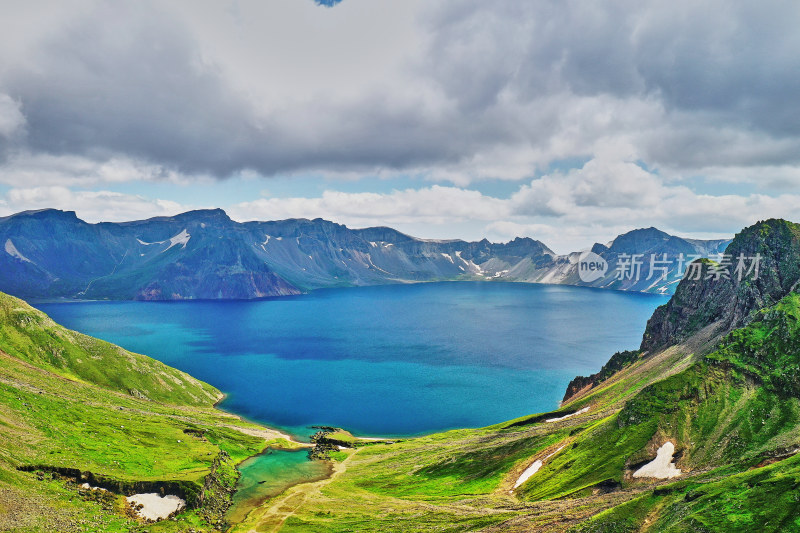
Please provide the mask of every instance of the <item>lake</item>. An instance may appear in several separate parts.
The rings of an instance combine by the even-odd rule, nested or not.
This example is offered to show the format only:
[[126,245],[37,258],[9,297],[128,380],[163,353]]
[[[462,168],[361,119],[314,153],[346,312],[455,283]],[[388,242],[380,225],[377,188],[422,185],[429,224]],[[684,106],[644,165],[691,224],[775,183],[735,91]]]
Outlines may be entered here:
[[655,308],[668,300],[662,296],[577,287],[495,282],[446,282],[320,290],[301,296],[252,301],[107,302],[38,303],[37,307],[65,326],[148,355],[210,383],[228,394],[221,407],[250,419],[285,430],[302,438],[312,434],[311,425],[337,425],[360,435],[407,436],[460,427],[478,427],[556,408],[573,376],[595,373],[615,351],[638,347],[647,320]]

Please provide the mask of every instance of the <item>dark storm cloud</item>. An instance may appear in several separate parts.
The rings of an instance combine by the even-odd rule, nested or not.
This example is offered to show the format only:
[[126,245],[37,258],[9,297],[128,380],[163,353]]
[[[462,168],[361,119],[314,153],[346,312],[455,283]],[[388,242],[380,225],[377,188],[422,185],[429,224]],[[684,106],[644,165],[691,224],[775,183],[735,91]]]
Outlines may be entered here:
[[12,70],[3,86],[13,97],[21,99],[28,127],[27,144],[32,150],[56,154],[76,154],[100,158],[119,153],[192,173],[209,173],[222,177],[241,169],[254,169],[266,175],[305,168],[323,167],[338,170],[430,164],[447,159],[452,150],[448,146],[445,123],[429,123],[413,109],[400,107],[388,95],[368,94],[355,105],[340,107],[323,100],[269,114],[258,114],[246,96],[233,90],[216,67],[204,61],[191,38],[176,19],[153,17],[149,8],[128,4],[104,7],[41,45],[31,63]]
[[42,45],[35,56],[33,68],[23,67],[11,72],[7,84],[9,92],[22,100],[28,125],[28,143],[33,150],[57,154],[76,154],[102,157],[117,153],[178,166],[187,170],[206,169],[224,172],[238,167],[233,160],[243,140],[253,138],[257,130],[249,118],[248,105],[228,88],[213,67],[203,64],[182,28],[175,22],[150,17],[146,10],[129,5],[103,7],[93,17],[82,20]]
[[[440,7],[432,18],[431,29],[436,39],[428,68],[443,88],[467,109],[491,109],[505,95],[519,102],[535,102],[552,94],[569,93],[578,96],[608,95],[620,99],[641,98],[662,104],[672,131],[642,148],[663,162],[685,160],[690,165],[698,147],[708,151],[703,156],[724,164],[730,135],[722,130],[728,128],[796,142],[800,128],[800,64],[800,32],[794,31],[800,18],[800,4],[791,1],[751,2],[693,2],[647,3],[628,1],[592,2],[471,2]],[[755,165],[777,156],[781,162],[798,160],[796,150],[792,158],[787,147],[773,146],[752,156]],[[663,124],[640,124],[643,131],[657,127],[664,134]],[[742,152],[731,163],[747,163]],[[698,140],[698,129],[706,135]]]
[[[488,168],[475,173],[491,174],[513,150],[536,152],[523,158],[531,169],[561,157],[588,155],[605,138],[625,137],[647,163],[690,168],[717,165],[796,164],[800,158],[800,54],[800,33],[795,30],[800,8],[796,2],[676,2],[655,4],[636,2],[532,2],[473,0],[426,5],[419,19],[428,42],[420,57],[408,57],[408,82],[369,88],[356,99],[325,98],[325,79],[319,79],[320,93],[313,101],[272,103],[266,111],[199,51],[197,35],[186,30],[182,20],[144,4],[108,4],[58,30],[2,77],[0,91],[19,103],[25,119],[25,147],[36,153],[81,155],[101,159],[120,154],[188,173],[208,173],[221,178],[247,168],[265,175],[314,169],[367,172],[377,169],[429,169],[454,166],[468,174],[473,160]],[[285,83],[277,73],[265,72],[261,79],[265,85]],[[264,53],[293,54],[292,42]]]

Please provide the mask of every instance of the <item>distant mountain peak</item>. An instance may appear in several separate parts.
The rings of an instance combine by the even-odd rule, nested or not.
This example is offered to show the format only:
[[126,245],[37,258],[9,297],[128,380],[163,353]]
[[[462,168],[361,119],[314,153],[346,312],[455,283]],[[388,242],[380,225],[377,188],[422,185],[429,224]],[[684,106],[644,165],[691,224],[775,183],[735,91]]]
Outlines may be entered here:
[[48,217],[70,219],[78,219],[76,212],[69,210],[63,210],[52,208],[47,208],[43,209],[22,211],[7,218],[16,217],[28,217],[43,218]]
[[220,208],[215,208],[211,209],[200,209],[188,211],[175,216],[174,218],[192,218],[215,219],[222,219],[228,221],[232,220],[224,210]]
[[622,240],[626,240],[636,238],[640,239],[645,238],[657,238],[666,239],[672,236],[671,235],[655,227],[650,227],[646,228],[638,228],[627,232],[620,235],[613,240],[612,243]]

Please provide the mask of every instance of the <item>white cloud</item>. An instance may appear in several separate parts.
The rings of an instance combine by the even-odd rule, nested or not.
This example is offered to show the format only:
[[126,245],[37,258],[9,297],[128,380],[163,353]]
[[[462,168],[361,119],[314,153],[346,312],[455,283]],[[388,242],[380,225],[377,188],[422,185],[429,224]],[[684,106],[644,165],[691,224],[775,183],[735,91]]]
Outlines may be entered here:
[[633,163],[629,162],[601,159],[592,159],[579,169],[572,170],[565,174],[558,173],[543,176],[522,187],[512,198],[517,214],[555,216],[567,215],[586,207],[616,208],[621,207],[649,208],[659,203],[663,195],[667,194],[663,185],[656,175],[650,173]]
[[189,177],[164,166],[145,163],[123,156],[112,157],[103,159],[68,154],[58,155],[16,150],[9,155],[0,172],[0,183],[12,186],[21,185],[28,187],[54,185],[65,185],[86,187],[101,184],[149,181],[165,181],[182,184],[213,179],[207,176],[195,176]]
[[447,225],[466,220],[490,220],[509,215],[509,205],[502,200],[483,195],[478,191],[436,185],[420,189],[410,189],[383,194],[375,193],[348,193],[329,190],[316,198],[265,198],[238,204],[227,209],[231,217],[238,220],[272,220],[288,218],[324,218],[355,226],[418,223]]
[[190,208],[176,202],[154,199],[108,191],[76,191],[60,186],[43,186],[45,187],[17,188],[9,190],[3,199],[1,210],[7,215],[26,210],[53,208],[77,212],[78,216],[90,222],[112,221],[117,222],[142,219],[162,215],[166,216],[178,214]]

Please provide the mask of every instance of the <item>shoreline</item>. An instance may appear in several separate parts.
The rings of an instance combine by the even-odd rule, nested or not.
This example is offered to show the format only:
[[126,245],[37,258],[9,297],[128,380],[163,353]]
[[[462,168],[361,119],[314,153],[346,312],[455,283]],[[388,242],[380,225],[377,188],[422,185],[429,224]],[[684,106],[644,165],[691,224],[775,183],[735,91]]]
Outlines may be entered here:
[[466,277],[453,279],[411,280],[394,280],[384,283],[361,285],[335,285],[304,290],[295,294],[283,294],[246,298],[186,298],[164,299],[106,298],[42,297],[21,298],[35,307],[37,305],[80,303],[113,303],[126,302],[159,303],[188,302],[253,302],[302,297],[310,295],[318,291],[383,287],[443,283],[503,283],[550,287],[570,287],[648,295],[660,297],[671,297],[674,293],[662,292],[649,292],[645,290],[634,290],[567,283],[554,283],[514,279],[477,277]]
[[[251,436],[262,437],[266,441],[285,440],[299,448],[310,448],[314,445],[309,442],[303,442],[295,438],[296,436],[284,432],[274,427],[258,422],[251,420],[240,414],[221,407],[221,403],[229,396],[225,393],[221,391],[221,397],[213,404],[213,408],[229,415],[240,421],[257,427],[250,428],[234,425],[227,425],[228,428],[236,430]],[[264,452],[271,446],[267,445],[258,455]]]

